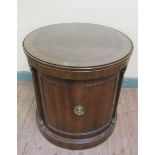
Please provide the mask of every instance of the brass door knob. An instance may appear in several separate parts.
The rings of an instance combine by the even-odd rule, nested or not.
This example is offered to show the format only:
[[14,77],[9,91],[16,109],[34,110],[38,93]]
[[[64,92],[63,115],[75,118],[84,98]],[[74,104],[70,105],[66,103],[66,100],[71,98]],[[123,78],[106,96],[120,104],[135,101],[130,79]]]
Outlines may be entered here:
[[83,115],[85,112],[85,107],[82,105],[78,105],[74,107],[74,113],[77,115]]

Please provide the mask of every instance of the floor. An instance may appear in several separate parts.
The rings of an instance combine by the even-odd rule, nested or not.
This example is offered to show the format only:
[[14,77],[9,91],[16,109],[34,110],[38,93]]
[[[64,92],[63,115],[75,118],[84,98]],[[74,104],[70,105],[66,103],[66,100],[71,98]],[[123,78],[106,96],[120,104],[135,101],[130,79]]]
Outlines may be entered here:
[[121,92],[118,109],[118,117],[116,126],[114,131],[110,138],[106,141],[100,145],[91,149],[76,151],[69,150],[60,148],[50,143],[42,136],[37,128],[35,120],[36,102],[34,94],[34,90],[32,82],[18,82],[18,110],[17,114],[18,118],[18,123],[17,127],[18,131],[17,137],[18,149],[18,155],[138,155],[137,150],[138,146],[137,141],[138,132],[137,125],[138,125],[137,118],[138,109],[137,93],[137,89],[133,88],[123,88]]

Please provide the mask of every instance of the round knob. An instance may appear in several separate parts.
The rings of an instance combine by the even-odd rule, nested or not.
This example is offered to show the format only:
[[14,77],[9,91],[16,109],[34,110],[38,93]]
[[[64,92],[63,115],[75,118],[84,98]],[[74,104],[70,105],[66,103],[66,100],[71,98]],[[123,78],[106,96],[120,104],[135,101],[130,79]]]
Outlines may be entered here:
[[74,107],[74,113],[77,115],[83,115],[85,112],[85,107],[82,105],[78,105]]

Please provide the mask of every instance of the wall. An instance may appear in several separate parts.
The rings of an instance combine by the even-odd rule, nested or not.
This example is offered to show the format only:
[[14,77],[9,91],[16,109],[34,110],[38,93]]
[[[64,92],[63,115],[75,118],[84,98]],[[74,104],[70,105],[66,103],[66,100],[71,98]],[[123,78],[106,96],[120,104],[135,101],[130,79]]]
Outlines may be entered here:
[[22,47],[22,42],[25,36],[30,32],[35,29],[43,26],[57,23],[82,22],[92,23],[99,24],[112,27],[121,31],[128,35],[134,43],[134,51],[129,64],[127,71],[125,75],[127,77],[137,77],[137,24],[137,0],[116,0],[118,1],[112,0],[32,0],[18,0],[18,49],[17,56],[18,60],[17,69],[19,71],[28,71],[29,69],[26,58],[23,52]]

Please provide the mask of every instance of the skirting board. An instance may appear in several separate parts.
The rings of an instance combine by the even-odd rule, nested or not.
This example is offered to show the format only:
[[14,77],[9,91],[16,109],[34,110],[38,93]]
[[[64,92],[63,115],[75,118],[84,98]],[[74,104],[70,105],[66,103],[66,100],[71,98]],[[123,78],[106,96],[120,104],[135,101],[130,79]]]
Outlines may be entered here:
[[[124,77],[122,87],[127,88],[138,88],[138,78],[128,77]],[[18,71],[17,74],[17,81],[32,81],[32,76],[31,72],[27,71]]]

